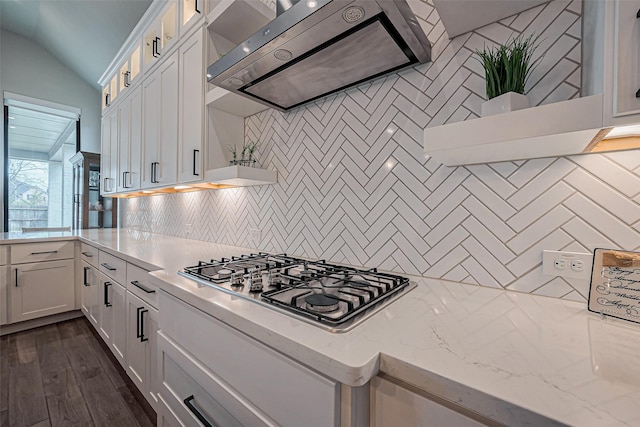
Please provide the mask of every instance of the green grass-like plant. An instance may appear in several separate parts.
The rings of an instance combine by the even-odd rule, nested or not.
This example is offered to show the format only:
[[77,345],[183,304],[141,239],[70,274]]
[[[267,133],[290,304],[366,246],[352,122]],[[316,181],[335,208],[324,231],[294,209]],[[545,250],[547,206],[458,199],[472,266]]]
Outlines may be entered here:
[[531,73],[541,60],[542,56],[532,60],[535,51],[537,47],[537,38],[532,35],[525,39],[522,35],[509,40],[506,44],[489,49],[485,48],[483,51],[475,50],[485,70],[486,80],[486,92],[488,100],[509,92],[513,92],[524,94],[526,83]]

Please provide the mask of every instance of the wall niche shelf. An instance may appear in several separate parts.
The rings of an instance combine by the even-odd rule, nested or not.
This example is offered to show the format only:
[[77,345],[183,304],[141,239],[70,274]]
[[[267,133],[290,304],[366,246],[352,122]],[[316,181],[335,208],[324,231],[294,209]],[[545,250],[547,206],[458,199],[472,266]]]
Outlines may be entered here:
[[247,117],[268,109],[269,107],[241,96],[233,93],[225,89],[217,86],[207,92],[205,96],[205,105],[208,107],[223,111],[236,116],[243,117]]
[[254,29],[262,27],[275,18],[275,11],[261,1],[257,0],[223,0],[218,2],[207,16],[206,19],[208,29],[222,35],[236,45],[241,43],[255,32]]
[[205,181],[212,184],[235,186],[242,186],[242,187],[258,185],[273,184],[277,183],[277,172],[270,170],[236,165],[205,171]]

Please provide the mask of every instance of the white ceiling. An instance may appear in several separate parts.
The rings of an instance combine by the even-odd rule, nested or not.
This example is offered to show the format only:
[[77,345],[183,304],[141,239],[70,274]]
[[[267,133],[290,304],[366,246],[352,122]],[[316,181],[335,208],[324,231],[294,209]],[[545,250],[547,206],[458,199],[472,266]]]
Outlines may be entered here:
[[75,144],[76,121],[72,119],[42,112],[18,107],[9,106],[8,135],[10,154],[21,158],[27,156],[43,160],[54,160],[62,144]]
[[150,4],[152,0],[0,0],[0,27],[28,38],[42,46],[91,85],[99,89],[97,81],[110,63],[117,52]]

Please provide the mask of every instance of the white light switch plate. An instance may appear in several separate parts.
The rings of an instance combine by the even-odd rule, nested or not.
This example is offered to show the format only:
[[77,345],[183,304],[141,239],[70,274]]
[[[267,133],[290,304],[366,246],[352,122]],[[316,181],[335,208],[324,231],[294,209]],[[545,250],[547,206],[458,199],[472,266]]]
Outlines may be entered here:
[[591,276],[593,257],[592,253],[583,253],[543,250],[543,275],[556,276],[568,278],[583,279],[589,279]]

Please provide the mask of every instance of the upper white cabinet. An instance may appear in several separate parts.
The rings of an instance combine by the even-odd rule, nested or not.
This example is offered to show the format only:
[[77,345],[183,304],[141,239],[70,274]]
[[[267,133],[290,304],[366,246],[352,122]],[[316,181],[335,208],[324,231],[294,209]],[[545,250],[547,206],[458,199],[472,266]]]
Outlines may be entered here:
[[143,82],[142,92],[143,106],[143,134],[142,187],[147,188],[175,184],[177,176],[178,104],[178,88],[179,84],[178,75],[178,51],[169,57],[165,59],[157,70]]
[[132,87],[135,82],[137,82],[142,70],[142,48],[140,43],[138,42],[132,50],[130,54],[126,57],[119,70],[119,76],[120,82],[118,91],[123,92]]
[[179,74],[180,78],[179,93],[179,123],[178,154],[178,181],[183,183],[202,179],[202,146],[204,126],[203,120],[204,102],[204,64],[203,59],[204,51],[203,30],[199,30],[190,37],[179,49]]
[[178,8],[176,0],[171,0],[162,12],[148,28],[143,37],[143,61],[145,70],[150,69],[162,55],[166,53],[177,40]]
[[180,32],[181,36],[186,34],[189,30],[202,21],[203,18],[206,13],[206,6],[209,1],[201,0],[180,0]]
[[584,1],[583,25],[590,30],[583,32],[583,55],[582,98],[486,117],[424,129],[425,154],[448,166],[495,162],[639,148],[640,122],[640,81],[640,0]]
[[101,142],[101,182],[100,191],[102,195],[110,194],[116,191],[117,186],[116,177],[117,179],[118,143],[118,113],[117,109],[112,109],[107,115],[103,116],[101,125],[102,129]]
[[141,176],[140,172],[142,141],[142,93],[141,86],[137,86],[118,106],[119,127],[118,156],[117,191],[129,191],[135,189],[139,189],[141,184]]

